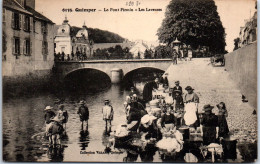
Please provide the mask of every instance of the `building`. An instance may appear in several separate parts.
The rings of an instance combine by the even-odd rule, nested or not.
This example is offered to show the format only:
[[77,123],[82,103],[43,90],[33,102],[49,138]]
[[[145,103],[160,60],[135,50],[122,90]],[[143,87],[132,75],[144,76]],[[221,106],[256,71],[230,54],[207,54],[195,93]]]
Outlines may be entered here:
[[89,39],[87,27],[85,24],[85,21],[81,29],[78,30],[77,33],[75,33],[73,32],[77,30],[75,29],[73,29],[68,22],[69,22],[65,16],[65,19],[62,24],[62,25],[57,26],[57,29],[55,37],[55,52],[56,54],[60,53],[60,54],[64,53],[66,55],[70,54],[73,52],[75,55],[78,51],[78,53],[85,54],[89,57],[91,56],[91,44]]
[[240,38],[239,47],[242,47],[251,43],[257,40],[257,12],[256,10],[252,18],[245,20],[245,25],[244,27],[240,27],[239,40]]
[[2,76],[21,76],[35,73],[35,71],[42,71],[46,70],[48,71],[52,69],[54,61],[54,35],[53,31],[54,23],[49,19],[44,16],[40,13],[35,10],[35,0],[3,0],[3,11],[2,28],[3,32],[2,39],[2,48],[3,46],[2,55],[2,69],[3,67]]
[[133,54],[133,58],[138,58],[143,59],[145,58],[144,53],[145,55],[145,51],[149,49],[147,45],[144,43],[142,42],[144,41],[137,41],[137,43],[131,47],[132,48],[128,51]]

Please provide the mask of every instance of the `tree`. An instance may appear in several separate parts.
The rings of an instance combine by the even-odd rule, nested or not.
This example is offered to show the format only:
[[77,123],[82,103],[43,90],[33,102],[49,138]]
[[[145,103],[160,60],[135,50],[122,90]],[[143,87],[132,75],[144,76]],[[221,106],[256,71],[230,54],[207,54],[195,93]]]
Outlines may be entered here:
[[216,53],[223,53],[225,49],[225,31],[217,11],[217,8],[213,0],[172,0],[168,6],[165,13],[165,17],[160,28],[158,30],[157,35],[160,42],[170,45],[176,38],[187,45],[191,45],[192,49],[197,49],[198,46],[208,46],[210,51]]
[[160,45],[156,47],[155,50],[155,58],[171,58],[172,52],[173,54],[172,50],[173,51],[171,47],[167,46]]
[[239,48],[240,38],[236,38],[235,40],[234,38],[234,43],[235,47],[234,47],[233,51],[237,50]]

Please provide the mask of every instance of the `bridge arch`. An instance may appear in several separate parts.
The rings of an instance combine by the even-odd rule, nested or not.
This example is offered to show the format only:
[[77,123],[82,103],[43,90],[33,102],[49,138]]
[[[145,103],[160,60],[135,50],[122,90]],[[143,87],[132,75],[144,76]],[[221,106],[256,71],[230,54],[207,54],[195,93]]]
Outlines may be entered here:
[[63,81],[63,85],[67,87],[66,88],[73,91],[74,90],[80,90],[84,91],[88,90],[89,91],[98,90],[109,87],[111,84],[111,79],[109,75],[105,72],[101,70],[92,68],[81,68],[79,69],[75,69],[71,71],[70,71],[64,76]]
[[133,81],[138,81],[139,76],[144,81],[149,81],[154,80],[154,76],[155,72],[157,74],[161,73],[160,74],[165,72],[166,71],[159,68],[153,67],[147,67],[143,66],[145,67],[141,67],[135,68],[134,69],[127,71],[129,72],[124,72],[124,77],[123,75],[122,81],[127,88],[130,86],[133,86]]
[[92,71],[90,70],[94,71],[97,71],[101,73],[108,75],[107,76],[110,80],[111,81],[110,75],[106,72],[101,69],[97,68],[85,67],[83,68],[77,68],[70,70],[64,74],[63,80],[64,79],[65,79],[70,75],[79,71],[87,70]]

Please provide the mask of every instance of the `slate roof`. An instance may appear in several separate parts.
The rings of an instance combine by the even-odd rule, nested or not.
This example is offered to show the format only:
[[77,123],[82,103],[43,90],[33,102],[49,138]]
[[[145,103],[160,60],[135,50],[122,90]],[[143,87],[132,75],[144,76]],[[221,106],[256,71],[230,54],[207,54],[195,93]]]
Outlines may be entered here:
[[11,10],[15,10],[29,15],[33,15],[36,18],[50,23],[54,24],[51,20],[46,17],[32,8],[28,7],[30,6],[26,6],[24,7],[19,4],[19,3],[14,0],[3,0],[3,7],[7,8]]

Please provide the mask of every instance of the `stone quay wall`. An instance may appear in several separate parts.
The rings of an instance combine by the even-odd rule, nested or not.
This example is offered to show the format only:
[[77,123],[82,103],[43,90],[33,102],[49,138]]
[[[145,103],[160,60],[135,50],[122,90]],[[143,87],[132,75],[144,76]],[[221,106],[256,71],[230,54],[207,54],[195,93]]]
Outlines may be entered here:
[[230,76],[232,80],[234,80],[243,95],[245,95],[249,102],[248,103],[257,110],[257,42],[255,42],[251,44],[234,51],[230,53],[225,55],[225,65],[226,69],[229,73]]
[[15,63],[16,64],[6,62],[2,62],[2,67],[3,73],[2,78],[3,94],[3,98],[10,98],[13,96],[40,92],[38,91],[42,90],[51,89],[54,79],[52,79],[53,77],[52,69],[54,62],[52,61],[24,61],[20,60]]

